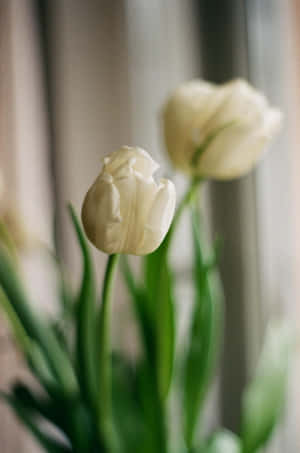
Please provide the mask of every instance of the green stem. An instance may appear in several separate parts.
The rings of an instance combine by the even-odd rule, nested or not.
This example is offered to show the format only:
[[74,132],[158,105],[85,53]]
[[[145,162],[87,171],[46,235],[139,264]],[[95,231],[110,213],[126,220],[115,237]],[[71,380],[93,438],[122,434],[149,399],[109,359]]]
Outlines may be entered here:
[[110,341],[110,312],[111,300],[114,277],[119,255],[115,254],[109,256],[106,269],[102,294],[102,301],[99,324],[100,341],[99,346],[99,361],[100,365],[99,376],[100,385],[99,406],[99,431],[101,442],[105,449],[105,451],[110,451],[110,447],[112,442],[112,429],[111,374]]
[[[204,404],[211,384],[219,354],[224,325],[224,298],[221,284],[217,268],[216,251],[211,252],[209,258],[205,252],[206,248],[201,233],[201,214],[199,197],[195,196],[190,204],[194,242],[194,249],[195,253],[194,264],[194,276],[196,295],[194,310],[192,317],[190,344],[189,355],[187,359],[186,374],[187,379],[185,385],[189,393],[187,400],[189,407],[186,417],[185,438],[188,450],[192,452],[195,447],[194,440],[197,428],[197,436],[198,442],[204,432],[199,427],[202,421],[203,411]],[[197,362],[201,373],[192,378],[197,380],[198,389],[190,391],[192,387],[190,377],[193,373],[193,368]],[[201,356],[194,346],[197,343],[201,345]]]

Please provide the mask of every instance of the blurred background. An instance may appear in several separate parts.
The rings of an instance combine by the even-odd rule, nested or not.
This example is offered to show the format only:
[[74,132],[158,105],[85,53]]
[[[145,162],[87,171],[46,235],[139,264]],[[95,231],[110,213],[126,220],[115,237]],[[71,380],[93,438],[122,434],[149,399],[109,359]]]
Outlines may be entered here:
[[[125,144],[144,146],[162,165],[161,173],[174,176],[180,198],[185,183],[179,175],[173,175],[162,145],[159,124],[159,111],[165,98],[181,82],[198,76],[218,83],[237,77],[245,77],[256,87],[264,91],[270,100],[284,111],[285,117],[283,132],[258,169],[249,176],[237,182],[215,183],[206,188],[205,198],[209,232],[218,232],[224,239],[221,272],[225,288],[227,309],[225,341],[221,367],[207,409],[207,420],[212,426],[221,423],[234,430],[238,430],[241,391],[253,371],[261,346],[266,322],[271,315],[285,317],[297,324],[300,314],[300,134],[300,3],[296,0],[32,0],[0,0],[0,165],[5,181],[5,193],[1,199],[18,211],[29,234],[51,246],[54,220],[61,251],[75,282],[80,270],[75,242],[65,210],[66,201],[71,201],[79,211],[85,192],[101,168],[101,157]],[[274,453],[300,451],[300,353],[295,358],[290,378],[288,400],[281,427],[268,451]],[[44,311],[53,312],[53,276],[42,252],[27,253],[24,257],[24,267],[35,299]],[[39,452],[6,407],[0,405],[0,435],[1,453]],[[190,245],[181,239],[188,227],[183,221],[173,258],[178,277],[179,315],[183,325],[190,295],[189,276]],[[0,319],[0,388],[6,388],[17,375],[24,374],[21,362],[10,338],[5,321]],[[135,347],[128,311],[124,289],[119,281],[119,304],[115,318],[119,324],[117,341],[125,337],[129,352]],[[106,256],[97,253],[100,281]]]

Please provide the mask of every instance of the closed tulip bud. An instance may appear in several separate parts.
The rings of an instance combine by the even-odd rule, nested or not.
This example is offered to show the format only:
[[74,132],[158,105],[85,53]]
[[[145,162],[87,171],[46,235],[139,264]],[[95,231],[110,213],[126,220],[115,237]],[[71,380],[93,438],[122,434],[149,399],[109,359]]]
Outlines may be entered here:
[[235,80],[220,86],[199,80],[195,80],[180,86],[168,100],[163,110],[163,125],[166,148],[175,166],[190,175],[221,180],[238,178],[250,171],[261,157],[268,144],[279,129],[282,115],[280,111],[270,107],[264,95],[258,92],[243,80]]
[[137,255],[144,255],[152,252],[158,247],[164,238],[170,226],[174,213],[176,197],[174,184],[170,180],[163,179],[157,184],[153,178],[153,174],[159,166],[144,149],[129,147],[122,147],[121,149],[105,157],[103,169],[89,190],[84,200],[82,211],[82,221],[87,235],[91,242],[99,249],[109,254],[122,253]]

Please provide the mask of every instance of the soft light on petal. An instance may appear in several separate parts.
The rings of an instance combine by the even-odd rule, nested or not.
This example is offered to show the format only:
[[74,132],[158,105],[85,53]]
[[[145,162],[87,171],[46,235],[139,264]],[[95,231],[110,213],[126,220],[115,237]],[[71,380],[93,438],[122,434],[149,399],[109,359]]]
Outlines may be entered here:
[[87,236],[97,248],[107,253],[123,253],[141,255],[154,251],[160,244],[169,229],[174,213],[176,195],[173,183],[167,180],[162,180],[158,185],[152,176],[158,165],[147,152],[139,148],[124,147],[117,151],[105,157],[103,169],[85,197],[82,210],[82,220]]
[[153,252],[161,243],[168,231],[174,215],[176,198],[176,193],[174,184],[170,180],[162,179],[160,183],[156,196],[149,211],[147,221],[144,228],[142,240],[139,245],[139,254],[145,254]]
[[[219,179],[231,179],[240,177],[252,169],[264,153],[268,144],[279,130],[282,118],[281,111],[270,107],[265,96],[249,85],[245,80],[237,79],[223,85],[216,85],[200,80],[188,82],[179,87],[169,98],[163,109],[163,126],[166,148],[175,166],[186,173],[206,178]],[[196,163],[192,161],[196,151],[203,148]]]

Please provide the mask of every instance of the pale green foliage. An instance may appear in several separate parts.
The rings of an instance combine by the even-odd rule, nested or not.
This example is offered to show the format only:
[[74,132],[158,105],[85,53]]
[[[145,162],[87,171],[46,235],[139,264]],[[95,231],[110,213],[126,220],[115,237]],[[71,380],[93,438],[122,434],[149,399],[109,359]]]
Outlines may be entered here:
[[243,440],[243,453],[257,452],[259,448],[267,443],[276,425],[281,414],[285,398],[287,379],[287,374],[291,351],[292,343],[292,338],[291,329],[286,325],[278,323],[274,323],[269,326],[266,337],[264,346],[256,373],[245,392],[243,402],[242,438]]

